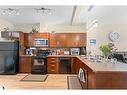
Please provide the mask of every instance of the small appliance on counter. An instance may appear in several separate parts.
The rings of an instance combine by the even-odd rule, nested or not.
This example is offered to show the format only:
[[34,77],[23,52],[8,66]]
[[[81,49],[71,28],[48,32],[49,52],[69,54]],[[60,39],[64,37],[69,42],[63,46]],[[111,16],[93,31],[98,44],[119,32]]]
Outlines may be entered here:
[[64,51],[64,55],[69,55],[71,53],[68,51]]
[[71,55],[79,55],[80,53],[80,49],[78,48],[71,48]]
[[80,47],[80,55],[86,55],[86,47]]
[[35,52],[36,48],[29,48],[27,49],[26,50],[26,55],[34,55],[34,50]]

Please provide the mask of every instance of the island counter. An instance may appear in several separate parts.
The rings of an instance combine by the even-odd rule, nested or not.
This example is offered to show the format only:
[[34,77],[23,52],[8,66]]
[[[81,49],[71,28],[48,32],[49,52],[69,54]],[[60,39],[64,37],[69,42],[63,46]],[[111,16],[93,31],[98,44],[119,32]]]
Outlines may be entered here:
[[127,89],[127,64],[118,62],[119,63],[113,64],[115,63],[100,63],[89,61],[85,59],[82,57],[76,57],[78,58],[76,59],[81,61],[80,65],[82,62],[82,67],[85,71],[86,70],[87,77],[86,80],[87,78],[86,84],[87,82],[87,89]]

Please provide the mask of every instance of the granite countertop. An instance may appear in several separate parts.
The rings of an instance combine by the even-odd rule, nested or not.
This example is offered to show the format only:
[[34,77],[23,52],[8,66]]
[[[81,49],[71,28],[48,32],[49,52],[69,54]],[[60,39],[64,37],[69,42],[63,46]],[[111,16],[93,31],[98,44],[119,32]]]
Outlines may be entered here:
[[85,57],[76,57],[78,58],[83,62],[85,62],[83,63],[89,67],[89,68],[95,72],[127,72],[127,64],[125,63],[120,62],[114,63],[109,62],[107,63],[93,62],[84,58]]

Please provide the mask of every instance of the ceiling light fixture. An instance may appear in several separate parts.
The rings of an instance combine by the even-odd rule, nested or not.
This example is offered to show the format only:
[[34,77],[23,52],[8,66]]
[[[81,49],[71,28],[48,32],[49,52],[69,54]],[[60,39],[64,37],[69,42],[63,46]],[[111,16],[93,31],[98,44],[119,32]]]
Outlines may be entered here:
[[52,14],[51,9],[42,7],[42,8],[35,9],[37,13],[46,14],[50,14],[51,15]]
[[5,9],[0,9],[2,10],[2,14],[5,15],[5,14],[10,15],[19,15],[20,13],[19,14],[19,9],[16,9],[9,8]]

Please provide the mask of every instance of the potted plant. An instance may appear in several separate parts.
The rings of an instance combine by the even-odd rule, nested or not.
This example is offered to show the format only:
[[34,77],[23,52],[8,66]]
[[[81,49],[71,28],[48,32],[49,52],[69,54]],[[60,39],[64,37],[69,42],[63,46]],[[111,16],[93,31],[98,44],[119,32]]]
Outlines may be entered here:
[[108,45],[101,45],[99,49],[100,49],[105,58],[106,58],[111,54],[112,48]]
[[34,33],[38,32],[37,28],[33,26],[32,29],[32,33]]

